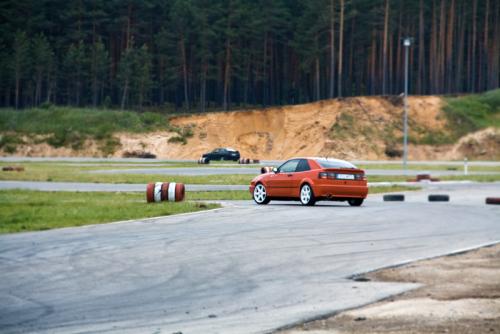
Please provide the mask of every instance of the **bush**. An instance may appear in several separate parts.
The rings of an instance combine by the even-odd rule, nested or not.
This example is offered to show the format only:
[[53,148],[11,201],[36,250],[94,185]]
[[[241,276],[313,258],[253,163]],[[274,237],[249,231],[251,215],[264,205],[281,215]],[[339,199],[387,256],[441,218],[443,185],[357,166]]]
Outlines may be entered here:
[[0,149],[2,149],[6,152],[10,154],[15,153],[17,150],[17,146],[24,143],[24,141],[19,137],[18,136],[9,134],[5,134],[0,137]]
[[447,99],[448,104],[444,108],[445,113],[449,121],[451,129],[456,139],[466,134],[489,126],[500,127],[500,118],[497,116],[500,111],[500,88],[481,94],[452,98]]
[[181,144],[186,145],[187,143],[187,141],[185,137],[180,136],[176,136],[168,139],[168,143],[183,143]]
[[55,147],[71,147],[75,149],[81,149],[88,138],[106,142],[103,146],[110,152],[116,146],[111,137],[115,132],[131,132],[142,133],[157,130],[171,130],[166,117],[155,113],[139,113],[135,112],[61,107],[47,107],[47,110],[42,108],[22,110],[0,109],[0,132],[12,132],[29,135],[49,135],[42,140]]

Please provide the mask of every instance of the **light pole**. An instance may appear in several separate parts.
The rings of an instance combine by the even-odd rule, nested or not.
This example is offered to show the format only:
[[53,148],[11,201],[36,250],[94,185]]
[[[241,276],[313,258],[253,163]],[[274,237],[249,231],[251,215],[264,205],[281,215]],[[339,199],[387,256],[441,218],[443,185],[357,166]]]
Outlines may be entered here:
[[405,76],[404,99],[404,126],[403,149],[403,167],[406,175],[407,172],[408,147],[408,100],[407,102],[408,96],[408,66],[409,52],[409,48],[412,42],[412,37],[404,37],[403,42],[405,49]]

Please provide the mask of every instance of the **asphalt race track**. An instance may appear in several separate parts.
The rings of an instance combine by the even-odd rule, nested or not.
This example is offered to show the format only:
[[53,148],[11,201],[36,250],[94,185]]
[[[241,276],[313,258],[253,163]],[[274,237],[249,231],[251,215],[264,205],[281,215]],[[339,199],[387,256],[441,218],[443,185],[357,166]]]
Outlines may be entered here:
[[[144,168],[122,169],[112,169],[89,171],[90,174],[128,174],[161,175],[188,175],[192,176],[199,175],[217,175],[240,174],[251,174],[255,175],[260,174],[260,167],[173,167],[171,168]],[[368,169],[365,171],[367,175],[383,175],[387,176],[404,175],[413,176],[424,173],[430,173],[434,176],[442,176],[463,175],[463,171],[435,170],[431,172],[424,170],[408,170],[406,171],[402,169]],[[469,175],[489,175],[498,174],[498,172],[469,172]]]
[[[0,332],[5,333],[237,333],[261,333],[294,323],[374,301],[415,287],[409,284],[358,282],[348,279],[351,275],[422,258],[432,257],[500,241],[500,206],[483,204],[485,196],[500,196],[499,184],[443,186],[430,187],[423,191],[407,193],[407,202],[382,202],[382,195],[371,196],[363,207],[353,208],[341,203],[321,203],[315,207],[303,207],[295,203],[272,202],[266,206],[258,206],[249,201],[226,202],[223,209],[200,213],[130,222],[0,236]],[[450,202],[429,203],[426,196],[431,193],[445,193],[450,195]]]

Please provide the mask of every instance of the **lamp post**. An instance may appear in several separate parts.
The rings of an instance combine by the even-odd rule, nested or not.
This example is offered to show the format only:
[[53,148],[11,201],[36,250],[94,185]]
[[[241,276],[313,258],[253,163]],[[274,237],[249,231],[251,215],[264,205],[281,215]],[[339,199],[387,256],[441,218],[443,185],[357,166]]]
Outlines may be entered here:
[[408,100],[407,102],[408,96],[408,70],[409,48],[412,42],[412,37],[404,37],[403,42],[405,49],[405,76],[404,99],[404,126],[403,149],[403,167],[406,175],[407,171],[408,147],[407,148],[408,142]]

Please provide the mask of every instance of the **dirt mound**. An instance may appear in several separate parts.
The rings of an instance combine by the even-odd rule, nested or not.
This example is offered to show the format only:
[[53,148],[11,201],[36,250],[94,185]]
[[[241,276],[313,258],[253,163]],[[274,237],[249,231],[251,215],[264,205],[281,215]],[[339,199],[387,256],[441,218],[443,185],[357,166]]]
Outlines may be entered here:
[[494,128],[489,128],[467,135],[461,138],[451,151],[450,156],[455,157],[477,157],[483,160],[500,160],[500,129]]
[[[167,157],[190,158],[197,158],[203,153],[216,147],[227,146],[238,148],[243,156],[264,159],[284,159],[294,156],[333,156],[350,159],[387,159],[386,151],[398,145],[402,132],[402,108],[400,99],[396,97],[353,97],[355,98],[335,99],[300,105],[245,111],[210,113],[192,116],[178,117],[171,120],[172,124],[181,127],[194,125],[194,137],[189,139],[187,145],[169,145]],[[429,128],[443,132],[446,124],[441,110],[442,98],[432,97],[410,97],[409,102],[410,108],[409,112],[411,123],[420,128]],[[414,137],[420,135],[416,131]]]
[[[148,152],[160,158],[197,159],[204,153],[218,147],[234,147],[241,152],[242,157],[257,159],[285,159],[296,156],[322,156],[349,159],[401,159],[402,151],[403,109],[402,98],[395,96],[376,96],[335,99],[300,105],[253,110],[226,112],[217,112],[178,117],[171,119],[172,125],[189,130],[180,132],[194,135],[180,138],[178,133],[159,131],[145,134],[129,133],[119,133],[114,136],[119,142],[111,156],[121,157],[128,152]],[[466,158],[473,159],[500,159],[500,130],[491,128],[464,137],[456,145],[416,145],[411,143],[430,136],[448,135],[447,124],[442,108],[444,101],[440,96],[411,96],[409,100],[409,158],[413,160],[453,160]],[[33,138],[26,137],[23,144],[17,147],[16,155],[35,156],[105,156],[102,144],[87,140],[80,151],[64,147],[54,148]]]

